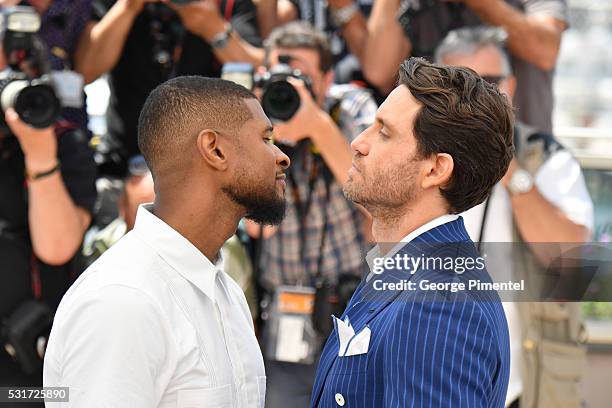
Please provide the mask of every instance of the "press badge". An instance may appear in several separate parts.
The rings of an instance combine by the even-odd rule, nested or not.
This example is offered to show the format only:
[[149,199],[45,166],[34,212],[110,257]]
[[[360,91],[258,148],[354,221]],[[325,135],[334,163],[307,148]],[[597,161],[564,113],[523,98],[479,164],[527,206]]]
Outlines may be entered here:
[[314,364],[318,345],[318,339],[312,323],[312,315],[314,307],[315,289],[311,287],[281,286],[276,291],[270,309],[269,317],[266,323],[265,336],[266,355],[268,359],[279,361],[306,364]]
[[55,71],[51,72],[51,75],[57,95],[63,107],[80,108],[84,105],[83,97],[84,91],[84,81],[83,76],[73,71],[65,70],[60,71]]

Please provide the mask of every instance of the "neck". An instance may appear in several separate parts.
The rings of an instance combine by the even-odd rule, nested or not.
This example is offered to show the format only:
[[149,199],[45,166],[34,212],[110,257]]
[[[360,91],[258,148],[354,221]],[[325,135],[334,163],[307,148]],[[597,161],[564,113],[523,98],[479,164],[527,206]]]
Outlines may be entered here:
[[233,203],[228,202],[223,194],[207,194],[203,195],[193,194],[177,194],[174,190],[169,194],[157,194],[154,206],[155,215],[179,233],[189,241],[205,256],[214,263],[223,244],[234,234],[243,215],[240,209]]
[[418,228],[432,220],[448,213],[448,210],[442,206],[433,206],[415,205],[410,207],[405,207],[400,210],[376,213],[372,213],[373,220],[372,229],[372,234],[376,243],[379,245],[383,253],[388,246],[389,249],[399,242],[406,236]]

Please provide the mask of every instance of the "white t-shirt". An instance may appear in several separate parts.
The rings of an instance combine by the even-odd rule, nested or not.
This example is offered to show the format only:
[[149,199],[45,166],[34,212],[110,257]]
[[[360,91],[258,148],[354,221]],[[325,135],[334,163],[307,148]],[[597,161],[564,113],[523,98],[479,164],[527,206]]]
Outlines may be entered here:
[[80,276],[63,298],[56,314],[44,362],[43,384],[47,387],[69,387],[69,403],[52,406],[77,407],[149,408],[156,407],[241,407],[263,408],[265,395],[265,376],[263,360],[255,335],[251,316],[242,290],[222,269],[222,260],[214,265],[186,239],[143,206],[138,211],[135,228],[111,248]]
[[[583,225],[592,231],[594,222],[593,209],[593,204],[586,186],[580,165],[576,159],[567,150],[561,150],[552,154],[537,172],[534,182],[536,187],[543,197],[562,210],[567,217],[577,224]],[[512,209],[509,194],[499,182],[494,188],[491,196],[483,238],[483,242],[513,242],[513,230]],[[522,335],[518,311],[515,304],[511,302],[503,302],[509,327],[511,356],[510,379],[506,401],[507,405],[521,395],[523,386],[521,377]],[[490,249],[499,252],[494,255],[489,254],[489,259],[504,259],[503,263],[488,266],[488,270],[495,270],[495,276],[511,278],[512,274],[511,253],[511,245],[497,245]],[[475,243],[479,239],[485,202],[461,214],[464,219],[465,226],[471,238]]]

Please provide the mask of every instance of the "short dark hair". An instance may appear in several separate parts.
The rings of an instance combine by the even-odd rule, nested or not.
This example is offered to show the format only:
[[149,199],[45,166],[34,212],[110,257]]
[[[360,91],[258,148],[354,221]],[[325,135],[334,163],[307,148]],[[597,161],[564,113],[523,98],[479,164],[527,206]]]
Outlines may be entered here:
[[319,67],[321,71],[326,73],[333,68],[333,57],[329,41],[325,33],[315,28],[309,23],[305,21],[292,21],[273,30],[264,44],[267,53],[269,54],[271,50],[280,48],[293,49],[311,49],[316,51],[319,56]]
[[254,94],[242,86],[227,80],[197,76],[184,76],[174,78],[156,87],[148,96],[140,113],[138,124],[138,145],[154,177],[159,162],[164,158],[172,157],[176,160],[181,153],[180,145],[205,128],[234,131],[239,130],[252,116],[243,99],[257,98]]
[[513,111],[507,97],[498,90],[496,86],[489,84],[471,69],[433,64],[419,58],[412,58],[401,63],[398,83],[407,87],[411,93],[422,105],[414,120],[414,131],[419,157],[429,157],[436,153],[449,153],[454,159],[454,168],[450,181],[441,188],[441,193],[448,202],[451,212],[460,213],[484,201],[489,195],[493,187],[505,175],[513,155]]

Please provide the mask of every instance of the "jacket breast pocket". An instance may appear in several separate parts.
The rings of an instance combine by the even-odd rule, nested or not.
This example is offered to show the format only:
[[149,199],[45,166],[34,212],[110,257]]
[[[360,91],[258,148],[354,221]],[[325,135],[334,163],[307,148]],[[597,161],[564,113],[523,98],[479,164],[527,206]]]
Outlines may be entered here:
[[368,360],[368,354],[366,353],[364,354],[340,357],[337,357],[330,371],[330,375],[352,375],[358,373],[366,372],[367,368]]
[[179,390],[177,398],[177,408],[228,408],[232,407],[232,390],[231,385],[229,384],[219,387],[204,389],[195,389]]

